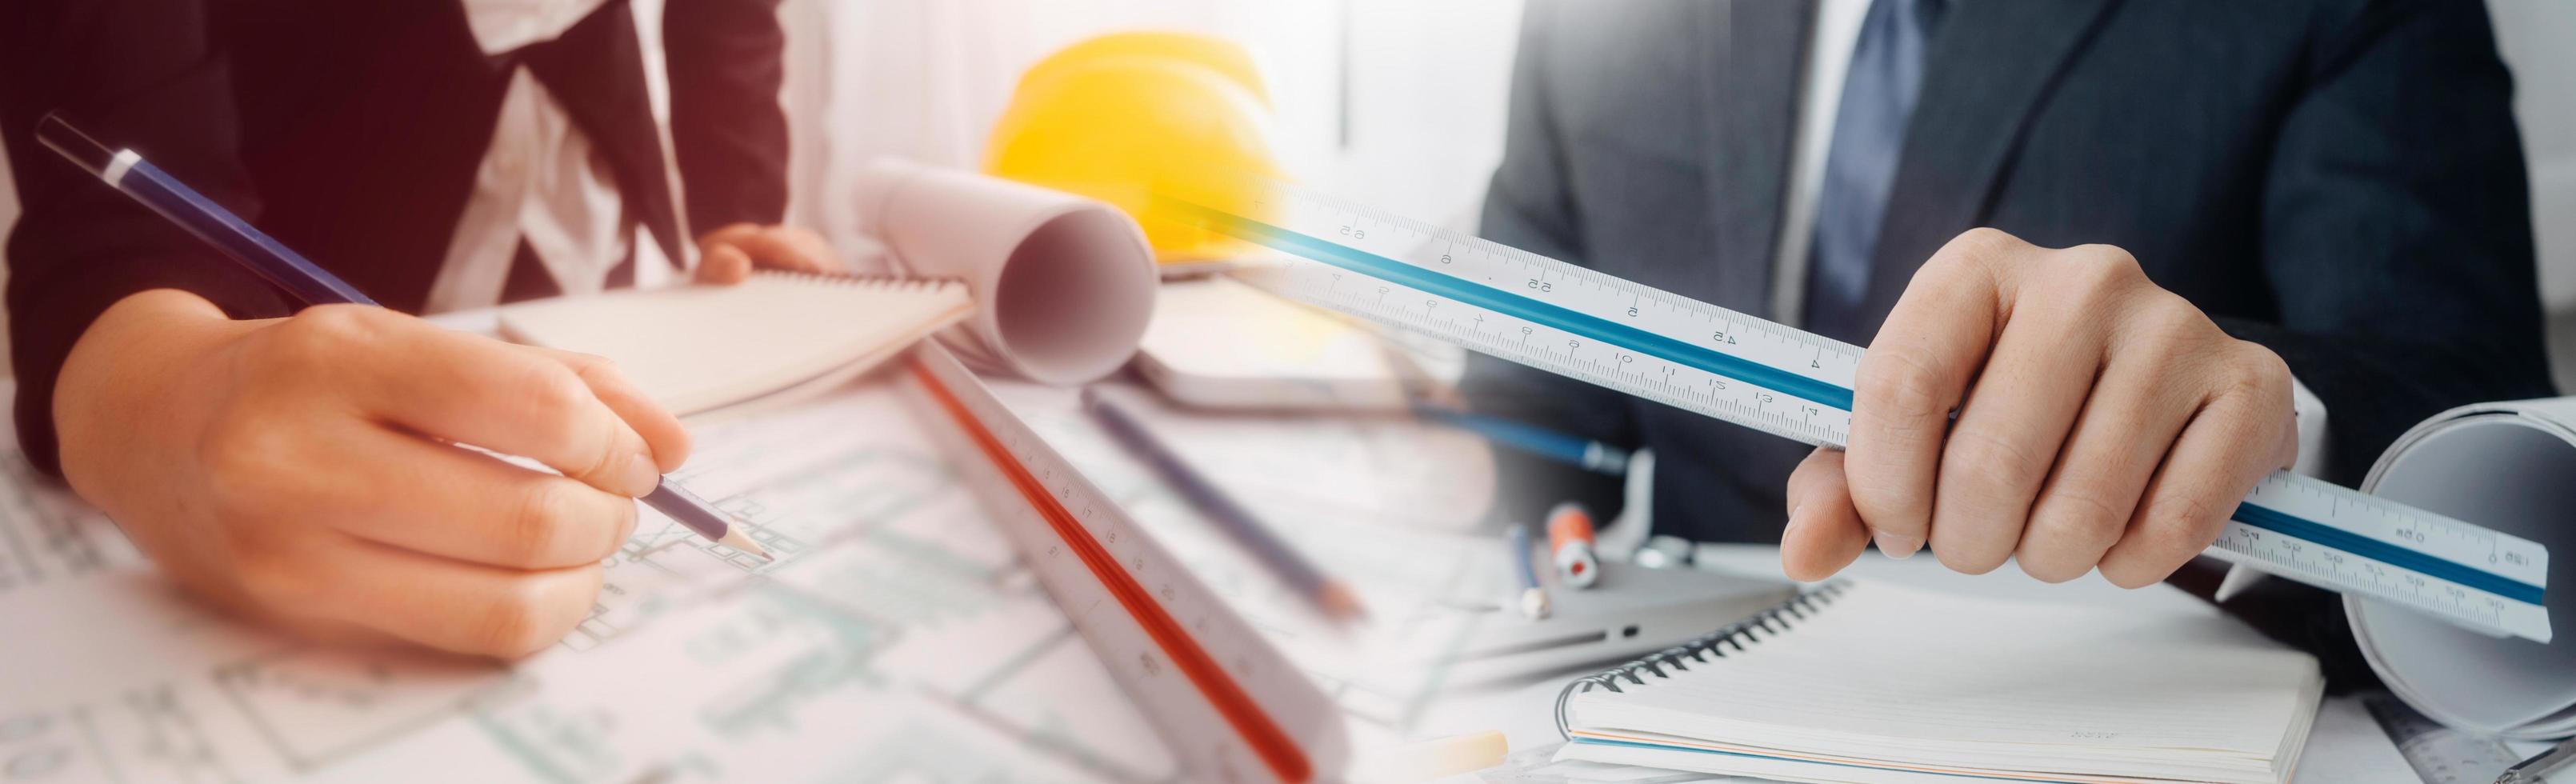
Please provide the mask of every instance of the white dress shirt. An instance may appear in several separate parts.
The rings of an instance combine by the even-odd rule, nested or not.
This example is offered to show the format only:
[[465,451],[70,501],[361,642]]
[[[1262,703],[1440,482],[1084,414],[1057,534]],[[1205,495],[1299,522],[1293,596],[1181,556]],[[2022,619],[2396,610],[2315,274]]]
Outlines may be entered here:
[[[1799,99],[1799,111],[1793,137],[1792,157],[1771,295],[1772,312],[1784,323],[1800,324],[1816,210],[1844,80],[1871,0],[1815,0],[1815,13]],[[2326,411],[2322,401],[2294,377],[2293,390],[2300,451],[2294,471],[2317,477],[2325,471]],[[1975,0],[1951,0],[1955,3],[1969,3]]]
[[[491,306],[499,301],[519,244],[525,242],[563,294],[595,293],[605,288],[608,273],[634,251],[637,286],[665,283],[671,274],[639,224],[626,216],[616,177],[606,158],[572,121],[562,106],[523,66],[514,72],[497,116],[493,136],[426,302],[426,312],[440,312]],[[497,55],[555,38],[600,7],[605,0],[461,0],[478,45],[486,54]]]

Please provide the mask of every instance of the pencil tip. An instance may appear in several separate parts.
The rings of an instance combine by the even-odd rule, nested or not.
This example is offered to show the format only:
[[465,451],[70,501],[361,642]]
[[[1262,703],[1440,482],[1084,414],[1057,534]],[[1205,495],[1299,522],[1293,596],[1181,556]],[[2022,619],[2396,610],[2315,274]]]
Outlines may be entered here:
[[779,559],[755,540],[748,536],[741,527],[731,527],[717,543],[760,558],[766,563],[774,563]]

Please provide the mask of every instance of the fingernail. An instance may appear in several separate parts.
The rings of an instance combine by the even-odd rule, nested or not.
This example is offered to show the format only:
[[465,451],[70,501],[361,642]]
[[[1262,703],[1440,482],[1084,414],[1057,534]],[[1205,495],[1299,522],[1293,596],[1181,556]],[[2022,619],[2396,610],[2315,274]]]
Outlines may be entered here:
[[1891,558],[1901,560],[1911,557],[1921,548],[1923,541],[1920,537],[1910,536],[1883,531],[1874,532],[1874,539],[1878,549]]
[[626,495],[640,497],[650,493],[658,487],[661,477],[658,467],[651,457],[643,454],[635,454],[628,457],[625,466],[618,474]]

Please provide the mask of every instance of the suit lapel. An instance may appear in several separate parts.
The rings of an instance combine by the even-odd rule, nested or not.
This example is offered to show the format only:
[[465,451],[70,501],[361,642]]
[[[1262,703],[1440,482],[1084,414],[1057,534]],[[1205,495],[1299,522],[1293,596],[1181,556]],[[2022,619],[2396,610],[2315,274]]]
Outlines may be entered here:
[[2071,58],[2118,0],[1954,0],[1928,51],[1924,83],[1910,123],[1875,252],[1865,313],[1872,314],[1866,329],[1873,334],[1920,264],[1950,238],[1982,222],[1990,211],[1999,175],[2020,143],[2029,120]]
[[1709,185],[1716,229],[1714,258],[1698,263],[1708,277],[1700,292],[1713,300],[1749,313],[1768,315],[1773,271],[1798,94],[1813,8],[1812,0],[1731,0],[1721,3],[1695,2],[1695,49],[1702,59],[1699,103],[1708,114],[1703,127],[1715,130],[1716,159]]
[[526,48],[522,61],[608,160],[617,177],[625,209],[644,226],[674,265],[688,257],[682,243],[678,214],[662,152],[662,139],[645,85],[645,65],[630,6],[620,1],[604,5],[556,39]]

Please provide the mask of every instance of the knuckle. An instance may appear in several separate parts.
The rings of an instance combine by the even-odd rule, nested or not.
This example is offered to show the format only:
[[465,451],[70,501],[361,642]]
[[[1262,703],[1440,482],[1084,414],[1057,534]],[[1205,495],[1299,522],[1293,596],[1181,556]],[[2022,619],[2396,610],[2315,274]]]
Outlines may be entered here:
[[244,510],[264,508],[281,496],[278,480],[299,464],[294,453],[300,436],[286,428],[266,424],[262,418],[243,415],[228,415],[211,424],[195,448],[197,461],[207,480],[210,496],[219,510]]
[[2215,327],[2201,311],[2179,295],[2161,291],[2157,295],[2142,303],[2131,318],[2150,342],[2189,345],[2215,334]]
[[321,595],[314,580],[300,567],[300,562],[266,539],[238,531],[224,539],[234,570],[236,584],[243,596],[257,606],[282,608],[309,608]]
[[2030,532],[2017,553],[2017,560],[2026,574],[2048,583],[2061,583],[2078,578],[2093,569],[2094,563],[2121,534],[2127,518],[2126,511],[2093,493],[2051,491],[2049,498],[2032,520]]
[[1946,254],[1929,259],[1908,281],[1905,294],[1909,297],[1921,296],[1918,292],[1934,292],[1966,290],[1984,276],[1983,260],[1957,255]]
[[539,624],[534,598],[526,591],[514,587],[489,600],[477,616],[468,643],[475,652],[501,656],[515,656],[534,651],[539,647]]
[[558,415],[575,410],[590,396],[587,385],[580,376],[562,364],[550,362],[524,362],[514,371],[517,375],[508,388],[517,390],[523,403],[544,414]]
[[352,352],[360,350],[374,339],[383,326],[379,309],[353,305],[322,305],[308,308],[280,323],[271,333],[273,339],[258,344],[266,350],[255,354],[257,358],[284,364],[291,367],[305,367],[342,361]]
[[633,503],[619,503],[611,506],[614,516],[612,528],[613,535],[601,538],[589,554],[593,561],[604,560],[614,555],[633,534],[638,521],[637,505]]
[[[574,455],[585,456],[597,463],[607,460],[612,450],[614,434],[596,426],[584,409],[595,400],[587,383],[563,364],[551,361],[518,362],[509,372],[517,375],[503,383],[503,389],[514,390],[515,404],[522,407],[526,415],[512,420],[529,423],[547,432],[532,434],[549,443],[565,445]],[[601,466],[594,465],[556,466],[573,475],[587,475]]]
[[2101,245],[2088,245],[2070,249],[2057,254],[2062,258],[2058,273],[2053,276],[2080,304],[2097,306],[2106,304],[2132,291],[2143,279],[2143,274],[2134,259],[2116,247]]
[[1963,482],[1976,491],[1993,492],[2018,492],[2036,482],[2052,462],[2022,443],[1981,430],[1963,430],[1953,433],[1944,462],[1946,480]]
[[1856,413],[1879,418],[1885,423],[1902,427],[1914,426],[1919,418],[1935,415],[1946,416],[1949,403],[1947,390],[1941,388],[1935,362],[1919,350],[1906,346],[1889,346],[1884,350],[1867,352],[1855,381]]
[[1961,261],[1996,259],[2028,246],[2023,240],[2005,231],[1989,226],[1973,227],[1955,237],[1943,250],[1957,253],[1942,253],[1937,255]]
[[2034,521],[2034,526],[2042,529],[2052,536],[2061,536],[2075,542],[2107,544],[2115,540],[2125,527],[2130,511],[2128,504],[2114,502],[2095,488],[2063,488],[2051,490],[2045,503],[2045,515]]
[[500,656],[514,657],[532,653],[552,643],[563,631],[554,619],[560,615],[550,606],[554,594],[540,578],[516,578],[487,599],[476,615],[467,642],[476,652]]
[[2086,260],[2087,266],[2093,269],[2093,273],[2112,283],[2124,285],[2133,285],[2147,282],[2142,266],[2132,254],[2120,247],[2104,244],[2089,244],[2075,247],[2069,250]]
[[2230,509],[2223,509],[2213,501],[2197,493],[2182,495],[2157,505],[2137,531],[2132,532],[2149,553],[2162,557],[2186,557],[2203,549],[2214,540]]
[[1926,526],[1933,503],[1933,496],[1930,488],[1914,481],[1895,480],[1879,481],[1871,479],[1872,473],[1866,464],[1852,467],[1844,485],[1855,509],[1866,524],[1874,529],[1888,529],[1921,533]]
[[2178,295],[2159,290],[2133,302],[2124,310],[2115,332],[2124,361],[2139,361],[2161,369],[2188,367],[2190,361],[2207,355],[2214,340],[2226,340],[2225,336],[2200,310]]
[[562,559],[576,548],[575,538],[580,525],[581,500],[561,481],[534,482],[522,495],[517,512],[498,546],[502,556],[512,564],[539,565]]
[[1956,236],[1933,254],[1917,272],[1912,284],[1962,285],[1978,281],[1994,281],[2002,274],[2028,261],[2026,252],[2033,248],[2030,244],[2004,231],[1990,227],[1976,227]]
[[613,360],[595,354],[568,352],[562,356],[561,364],[570,370],[577,379],[587,382],[622,382],[626,380],[622,371]]
[[2276,354],[2256,344],[2239,340],[2231,347],[2224,377],[2223,392],[2246,396],[2255,401],[2280,404],[2286,409],[2292,396],[2291,373],[2286,363]]

